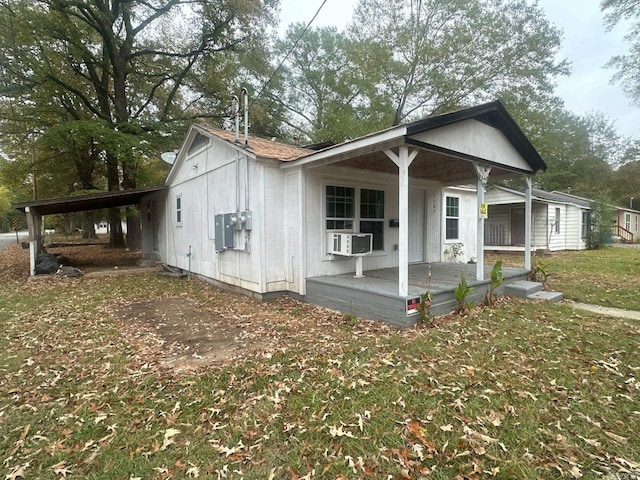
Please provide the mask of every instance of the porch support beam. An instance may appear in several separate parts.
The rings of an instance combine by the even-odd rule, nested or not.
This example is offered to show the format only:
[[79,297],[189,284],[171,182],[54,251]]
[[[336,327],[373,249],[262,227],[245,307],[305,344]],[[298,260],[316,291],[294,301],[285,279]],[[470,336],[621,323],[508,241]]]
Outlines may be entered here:
[[525,270],[531,270],[531,256],[532,210],[532,180],[531,176],[525,176],[525,252]]
[[409,167],[418,154],[417,148],[410,152],[408,146],[404,145],[399,147],[398,154],[390,150],[384,150],[385,154],[398,166],[399,216],[399,246],[398,250],[399,256],[398,291],[398,295],[402,297],[408,296],[408,263],[409,259],[408,250],[409,237],[408,226],[409,204],[408,200],[409,194],[409,175],[408,171]]
[[477,178],[477,251],[476,274],[476,280],[480,281],[484,279],[484,215],[481,215],[480,209],[484,203],[484,198],[485,190],[491,169],[491,166],[487,166],[476,164],[474,162]]

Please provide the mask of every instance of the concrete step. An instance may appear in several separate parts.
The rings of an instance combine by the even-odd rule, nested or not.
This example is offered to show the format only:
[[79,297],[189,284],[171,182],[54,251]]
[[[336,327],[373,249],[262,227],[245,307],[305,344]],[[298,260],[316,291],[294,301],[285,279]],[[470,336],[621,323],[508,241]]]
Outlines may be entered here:
[[560,302],[563,298],[563,293],[555,291],[539,291],[534,293],[527,296],[526,298],[536,300],[541,300],[550,301],[555,303]]
[[505,285],[504,290],[505,295],[513,297],[525,298],[537,292],[540,292],[543,288],[543,284],[540,282],[533,282],[524,280],[521,280],[511,283]]

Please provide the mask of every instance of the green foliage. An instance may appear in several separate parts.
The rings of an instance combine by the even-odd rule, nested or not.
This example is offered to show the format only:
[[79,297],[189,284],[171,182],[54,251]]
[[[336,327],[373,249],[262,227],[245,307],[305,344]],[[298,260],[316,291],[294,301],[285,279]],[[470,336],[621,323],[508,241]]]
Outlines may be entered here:
[[473,288],[468,285],[465,277],[462,272],[459,284],[455,288],[454,292],[456,300],[458,303],[457,312],[467,314],[474,307],[475,303],[473,302],[467,302],[467,299]]
[[433,318],[429,311],[432,304],[432,292],[428,291],[422,294],[420,298],[420,302],[417,308],[421,315],[421,321],[424,323],[432,323]]
[[485,304],[490,307],[494,306],[497,296],[494,291],[503,284],[504,280],[502,268],[502,261],[498,260],[494,265],[491,271],[490,276],[491,281],[488,287],[487,291],[485,295]]
[[524,1],[506,2],[498,0],[430,0],[419,2],[407,2],[403,0],[362,0],[356,9],[348,37],[355,42],[369,42],[376,46],[376,57],[372,58],[365,54],[360,57],[363,74],[379,77],[378,94],[393,100],[394,124],[436,113],[441,113],[484,100],[495,98],[509,88],[527,88],[537,93],[552,90],[554,77],[568,72],[566,61],[556,62],[556,55],[561,45],[561,32],[547,20],[540,7]]
[[590,225],[587,232],[586,244],[588,249],[592,250],[601,248],[610,243],[611,243],[611,220],[613,217],[613,210],[608,200],[602,196],[591,202],[590,221]]
[[547,280],[550,274],[548,270],[548,265],[539,260],[535,264],[532,269],[530,273],[530,280],[540,282],[546,287]]

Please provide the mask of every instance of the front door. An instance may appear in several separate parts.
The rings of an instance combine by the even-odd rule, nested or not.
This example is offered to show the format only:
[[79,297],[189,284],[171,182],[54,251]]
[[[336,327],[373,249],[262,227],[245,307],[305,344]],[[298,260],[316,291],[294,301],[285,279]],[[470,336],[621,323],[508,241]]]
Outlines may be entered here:
[[424,251],[425,237],[424,232],[425,218],[425,190],[417,188],[409,188],[409,216],[408,223],[409,237],[408,254],[410,263],[419,263],[424,261]]
[[515,246],[518,245],[524,245],[525,241],[525,232],[524,234],[525,226],[525,208],[512,208],[510,213],[510,217],[511,245]]

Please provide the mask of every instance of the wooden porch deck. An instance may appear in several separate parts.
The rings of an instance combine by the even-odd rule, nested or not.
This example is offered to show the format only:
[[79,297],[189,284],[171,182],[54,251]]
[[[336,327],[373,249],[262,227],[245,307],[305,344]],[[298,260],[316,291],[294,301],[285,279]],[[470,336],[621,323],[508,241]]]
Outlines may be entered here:
[[[411,306],[412,302],[428,290],[432,292],[432,304],[430,312],[435,315],[442,315],[452,312],[457,306],[454,292],[463,273],[469,286],[474,287],[468,299],[477,302],[482,301],[490,282],[489,277],[492,266],[485,267],[485,281],[475,281],[476,265],[444,262],[413,264],[409,266],[409,297],[399,297],[398,292],[398,268],[392,268],[364,271],[365,278],[354,278],[353,273],[306,278],[307,292],[305,301],[373,320],[380,320],[393,325],[405,327],[415,324],[421,316]],[[503,275],[506,283],[528,278],[529,271],[524,269],[503,267]],[[501,294],[504,285],[497,291]],[[428,276],[430,270],[431,274],[430,282]]]

